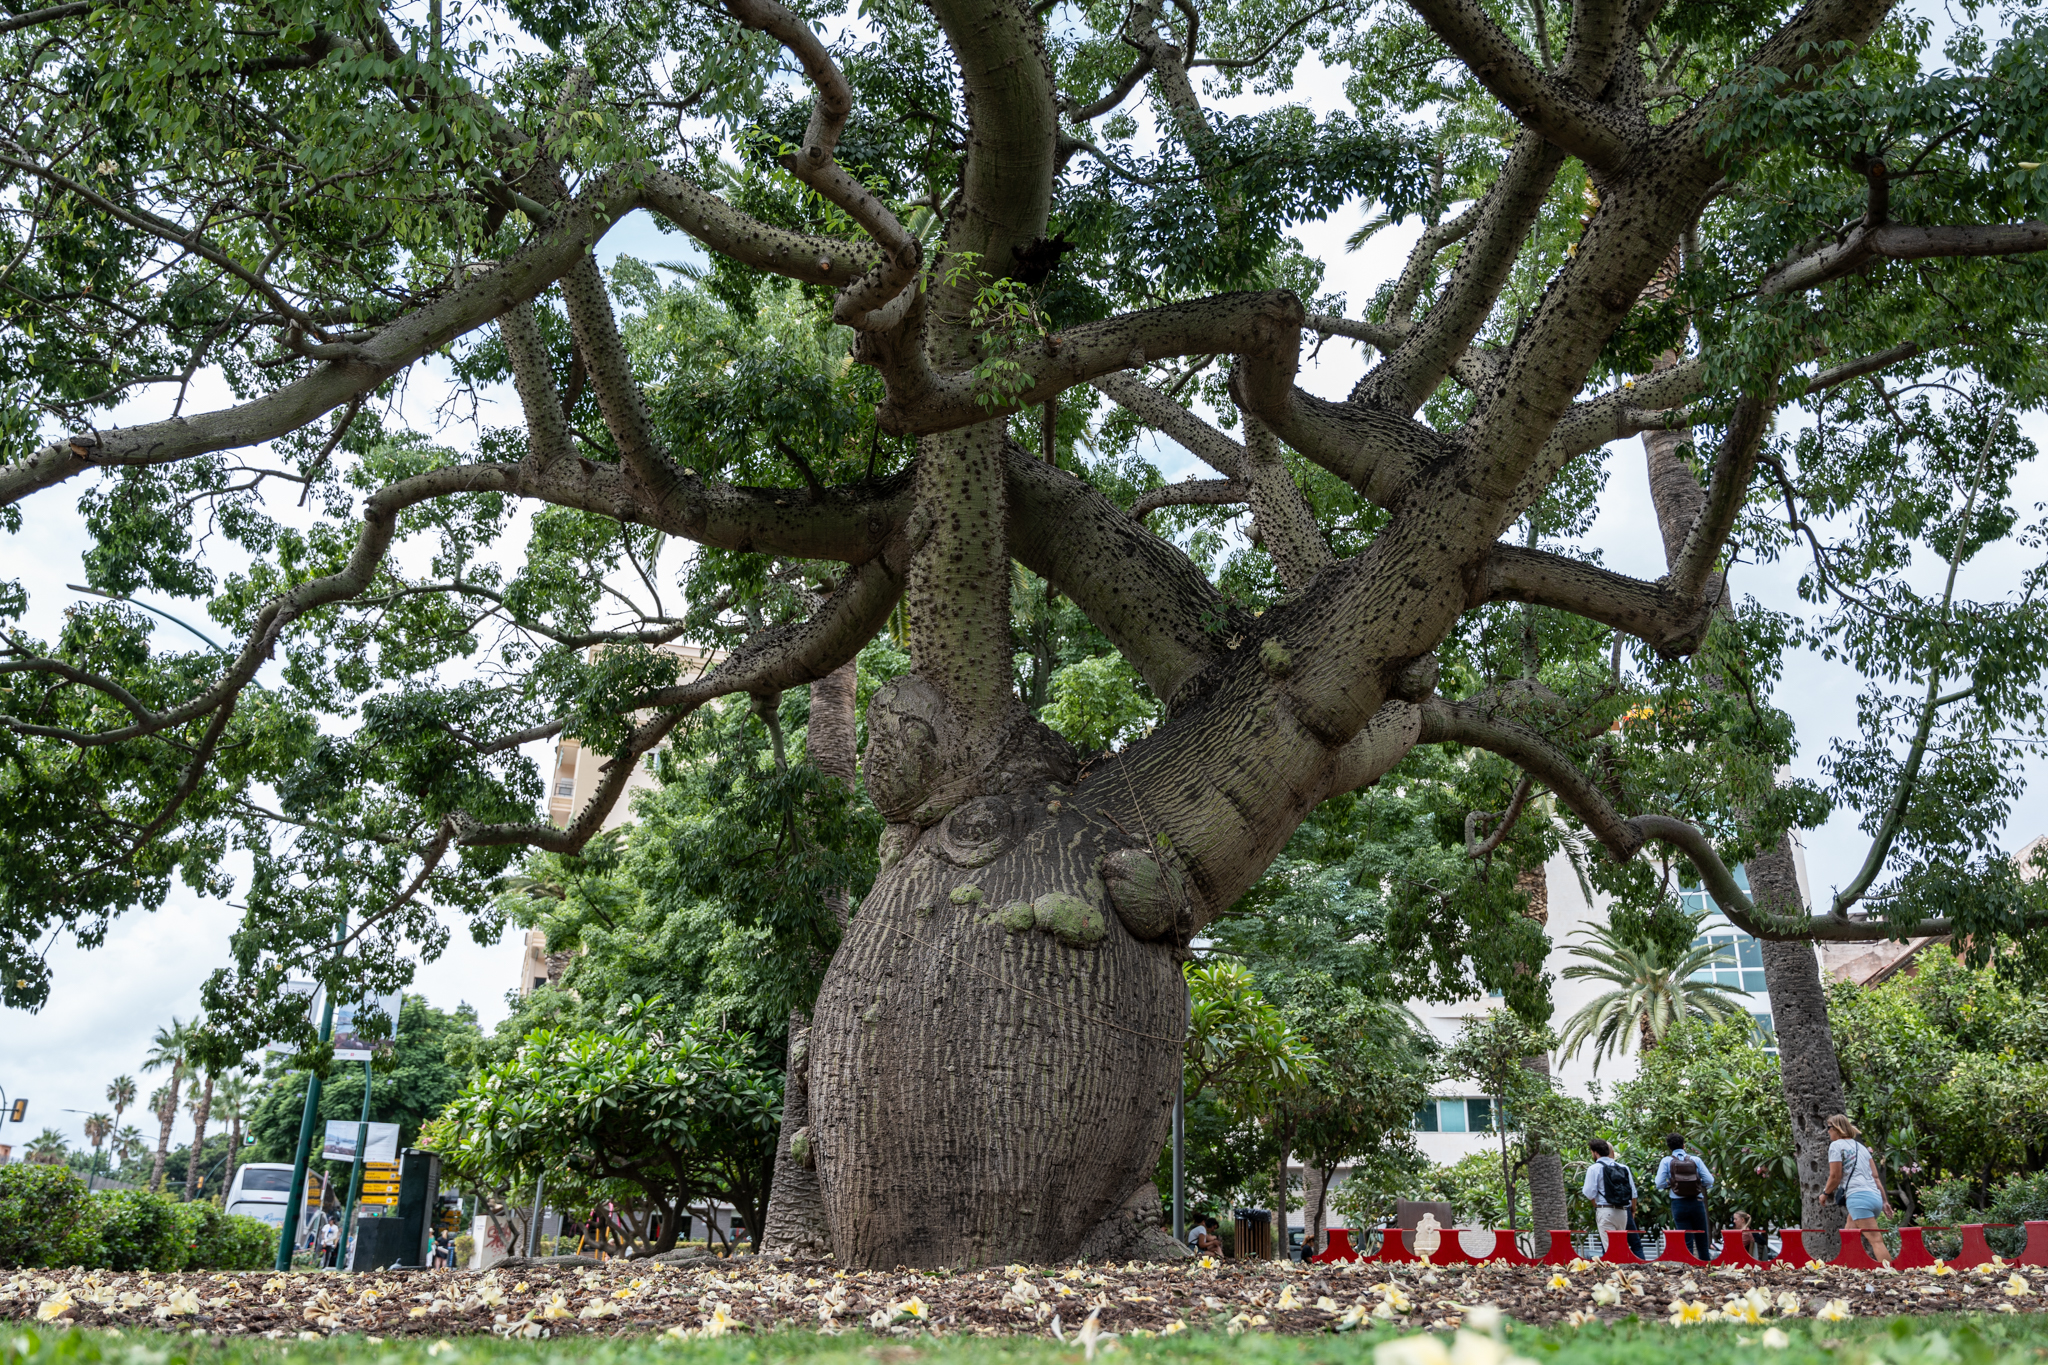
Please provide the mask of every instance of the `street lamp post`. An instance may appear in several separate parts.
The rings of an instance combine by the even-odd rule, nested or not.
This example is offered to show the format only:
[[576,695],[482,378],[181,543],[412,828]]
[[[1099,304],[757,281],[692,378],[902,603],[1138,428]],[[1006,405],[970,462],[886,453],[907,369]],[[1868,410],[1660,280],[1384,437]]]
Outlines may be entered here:
[[[305,1193],[312,1135],[317,1116],[321,1082],[318,1071],[309,1071],[306,1095],[296,1149],[291,1190],[280,1235],[275,1267],[278,1272],[289,1272]],[[326,994],[318,1040],[324,1043],[331,1040],[334,1008],[333,993],[331,989]],[[346,941],[346,916],[337,927],[335,947],[337,959]]]

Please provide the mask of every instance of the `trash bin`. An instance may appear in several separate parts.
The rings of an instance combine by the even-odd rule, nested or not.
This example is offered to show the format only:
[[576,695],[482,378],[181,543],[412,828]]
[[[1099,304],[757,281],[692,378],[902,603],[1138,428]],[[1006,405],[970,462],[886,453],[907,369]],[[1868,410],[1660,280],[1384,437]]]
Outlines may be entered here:
[[1235,1225],[1234,1238],[1235,1255],[1238,1259],[1259,1260],[1271,1260],[1273,1247],[1272,1214],[1269,1210],[1240,1208],[1234,1210]]

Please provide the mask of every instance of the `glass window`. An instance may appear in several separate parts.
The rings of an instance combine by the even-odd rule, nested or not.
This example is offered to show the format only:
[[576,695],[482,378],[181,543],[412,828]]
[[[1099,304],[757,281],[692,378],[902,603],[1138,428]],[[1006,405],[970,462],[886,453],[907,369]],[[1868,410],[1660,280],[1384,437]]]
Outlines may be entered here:
[[1742,979],[1742,988],[1747,992],[1757,994],[1766,993],[1767,989],[1763,970],[1745,970],[1741,973]]
[[1752,1014],[1763,1042],[1768,1047],[1775,1047],[1775,1035],[1772,1015],[1766,1011]]
[[242,1173],[241,1187],[246,1192],[289,1193],[294,1175],[291,1169],[247,1168]]
[[1469,1131],[1466,1121],[1467,1116],[1465,1103],[1460,1100],[1444,1100],[1438,1102],[1440,1128],[1439,1131],[1461,1133]]
[[[1711,960],[1691,975],[1690,980],[1709,982],[1714,979]],[[1693,948],[1699,948],[1709,946],[1709,941],[1703,934],[1693,939]]]
[[1420,1132],[1439,1132],[1437,1102],[1431,1099],[1420,1106],[1414,1119],[1414,1130]]
[[573,781],[559,781],[557,784],[557,794],[562,797],[568,797],[573,795],[574,787]]
[[1464,1100],[1468,1121],[1468,1131],[1477,1132],[1493,1132],[1492,1103],[1490,1098],[1481,1097]]
[[1752,936],[1744,934],[1737,937],[1738,961],[1744,969],[1761,968],[1760,942]]

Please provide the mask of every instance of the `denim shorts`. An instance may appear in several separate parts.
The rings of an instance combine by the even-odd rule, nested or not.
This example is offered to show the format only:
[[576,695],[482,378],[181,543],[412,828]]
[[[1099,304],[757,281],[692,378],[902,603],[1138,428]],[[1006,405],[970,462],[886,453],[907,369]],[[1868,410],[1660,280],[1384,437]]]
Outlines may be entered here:
[[1883,1205],[1882,1197],[1874,1191],[1862,1190],[1853,1190],[1846,1193],[1846,1203],[1847,1215],[1850,1220],[1872,1219],[1881,1216]]

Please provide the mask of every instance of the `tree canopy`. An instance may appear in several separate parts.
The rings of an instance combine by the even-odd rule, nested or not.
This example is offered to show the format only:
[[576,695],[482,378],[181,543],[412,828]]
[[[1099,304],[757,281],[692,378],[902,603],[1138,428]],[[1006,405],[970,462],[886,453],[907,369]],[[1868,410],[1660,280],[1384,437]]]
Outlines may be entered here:
[[[162,903],[174,880],[249,907],[206,997],[209,1055],[310,1031],[283,981],[390,989],[465,916],[488,939],[521,854],[585,851],[636,772],[707,702],[745,694],[762,718],[886,634],[904,666],[870,698],[863,775],[882,832],[873,887],[834,953],[815,905],[759,927],[821,952],[811,1076],[820,1178],[850,1259],[888,1264],[1067,1252],[1149,1169],[1186,1010],[1177,956],[1286,856],[1368,887],[1404,975],[1436,995],[1490,984],[1531,1023],[1546,1007],[1528,873],[1566,846],[1640,937],[1669,938],[1671,874],[1687,861],[1729,918],[1769,941],[1953,934],[2010,971],[2039,968],[2048,903],[1992,846],[2017,789],[2010,756],[2041,724],[2039,568],[2004,598],[1970,601],[1958,575],[1990,543],[2034,549],[2012,478],[2036,453],[2013,417],[2042,403],[2048,131],[2048,32],[2020,6],[1990,33],[1869,0],[1721,6],[1444,0],[1027,6],[1006,0],[793,8],[778,1],[520,0],[459,12],[252,0],[174,6],[81,0],[0,21],[0,86],[16,119],[1,144],[0,513],[11,533],[67,495],[84,517],[86,596],[45,640],[9,625],[0,657],[0,997],[32,1008],[49,990],[39,943]],[[1796,739],[1770,695],[1789,648],[1833,651],[1867,679],[1858,734],[1830,754],[1823,784],[1778,781]],[[1839,804],[1870,830],[1868,865],[1820,914],[1803,914],[1787,874],[1736,880]],[[1665,573],[1618,573],[1585,540],[1613,477],[1604,450],[1643,435]],[[1341,214],[1420,232],[1403,268],[1365,300],[1337,297],[1294,231]],[[559,824],[547,818],[538,748],[566,737],[599,762],[594,795]],[[1070,1209],[999,1223],[987,1213],[1022,1159],[1075,1182]],[[695,243],[687,261],[598,263],[604,235],[642,211]],[[1798,553],[1813,563],[1799,611],[1732,591],[1739,561]],[[775,782],[707,769],[772,830],[817,794],[779,763]],[[1106,1080],[1068,1105],[987,1084],[1016,1064],[1022,1035],[1042,1066]],[[1358,345],[1358,382],[1339,400],[1304,382],[1305,349]],[[1145,459],[1141,430],[1184,446],[1218,475],[1168,485]],[[1315,111],[1289,90],[1309,61],[1349,71],[1344,108]],[[967,1122],[1001,1135],[972,1171],[937,1175]],[[422,432],[414,383],[471,419]],[[822,857],[788,865],[788,885],[846,875]],[[907,1058],[963,1049],[919,1089]],[[733,839],[720,878],[772,847]],[[470,402],[510,388],[511,426]],[[1317,843],[1334,802],[1350,852]],[[928,1227],[888,1202],[937,1198]],[[672,644],[719,650],[698,673]]]

